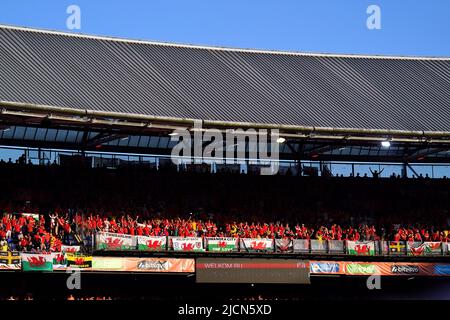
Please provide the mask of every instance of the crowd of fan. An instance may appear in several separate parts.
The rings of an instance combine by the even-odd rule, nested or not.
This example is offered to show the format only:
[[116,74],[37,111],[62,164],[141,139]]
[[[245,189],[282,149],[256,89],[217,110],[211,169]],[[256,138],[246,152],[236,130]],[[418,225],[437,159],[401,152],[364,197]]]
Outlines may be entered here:
[[70,220],[67,215],[59,217],[58,215],[50,215],[51,219],[50,226],[46,221],[43,214],[36,220],[34,215],[26,214],[16,214],[4,213],[0,220],[0,250],[3,251],[9,250],[13,251],[32,252],[49,252],[53,251],[57,252],[61,251],[61,247],[63,244],[72,244],[75,242]]
[[113,218],[109,219],[98,216],[94,217],[90,216],[83,225],[92,232],[101,231],[123,234],[153,236],[203,237],[230,237],[253,238],[275,238],[308,239],[339,240],[379,240],[380,238],[377,234],[374,226],[362,226],[356,229],[351,227],[344,229],[340,226],[334,224],[329,228],[322,226],[317,229],[300,224],[293,226],[281,223],[229,222],[219,226],[214,222],[210,220],[205,221],[197,219],[152,219],[146,220],[141,223],[138,222],[139,216],[135,220],[129,216],[122,216],[118,219]]
[[450,230],[438,230],[434,227],[390,225],[388,229],[383,226],[377,228],[372,225],[364,225],[344,227],[334,223],[330,226],[307,226],[300,224],[291,225],[287,223],[273,222],[263,223],[230,221],[223,223],[218,223],[210,219],[203,220],[192,216],[186,219],[178,218],[166,219],[162,218],[142,219],[138,216],[122,215],[115,217],[109,217],[97,215],[83,215],[76,213],[72,215],[54,213],[47,216],[47,221],[42,214],[36,220],[32,215],[10,214],[4,214],[0,221],[0,250],[6,250],[36,252],[43,252],[60,251],[63,244],[81,244],[82,239],[90,237],[97,232],[106,232],[122,234],[150,236],[207,237],[276,238],[334,240],[368,241],[375,240],[406,241],[437,241],[450,242]]
[[450,230],[438,230],[434,227],[416,226],[407,226],[391,225],[388,230],[382,226],[378,232],[374,225],[360,225],[356,227],[349,226],[345,228],[337,224],[333,224],[329,227],[325,226],[313,227],[298,223],[292,226],[288,223],[272,222],[267,223],[229,222],[219,226],[211,220],[185,219],[150,219],[138,223],[139,217],[134,219],[129,216],[122,216],[118,219],[110,219],[90,216],[84,224],[91,232],[99,231],[133,235],[156,236],[201,237],[229,237],[252,238],[279,238],[302,239],[335,240],[368,241],[377,241],[381,240],[398,241],[439,241],[450,242]]

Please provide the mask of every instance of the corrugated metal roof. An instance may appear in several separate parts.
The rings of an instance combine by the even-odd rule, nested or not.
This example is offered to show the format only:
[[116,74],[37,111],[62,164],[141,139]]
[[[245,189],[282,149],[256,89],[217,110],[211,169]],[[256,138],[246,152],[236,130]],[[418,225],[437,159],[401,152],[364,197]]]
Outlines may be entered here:
[[450,131],[450,59],[322,55],[199,47],[92,37],[20,28],[0,27],[0,101],[22,102],[86,110],[127,113],[166,117],[238,122],[319,127],[420,131]]

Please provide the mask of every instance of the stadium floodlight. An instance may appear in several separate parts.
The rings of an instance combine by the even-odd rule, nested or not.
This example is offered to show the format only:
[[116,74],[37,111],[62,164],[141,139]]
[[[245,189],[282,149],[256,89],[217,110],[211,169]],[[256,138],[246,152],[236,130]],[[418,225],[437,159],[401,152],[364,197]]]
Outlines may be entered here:
[[391,144],[390,141],[386,140],[387,141],[382,141],[381,144],[383,147],[388,148],[392,145]]
[[176,136],[180,134],[177,132],[172,132],[168,134],[170,135],[168,136]]
[[280,137],[275,141],[280,144],[285,142],[287,140],[283,137]]

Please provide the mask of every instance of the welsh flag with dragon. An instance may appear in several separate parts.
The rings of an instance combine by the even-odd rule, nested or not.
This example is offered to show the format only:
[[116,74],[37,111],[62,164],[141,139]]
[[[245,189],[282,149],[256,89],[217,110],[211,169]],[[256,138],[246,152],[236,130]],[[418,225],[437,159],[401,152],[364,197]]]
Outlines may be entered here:
[[438,255],[442,253],[441,244],[441,242],[409,242],[407,243],[408,251],[408,255],[416,256],[431,255]]
[[347,250],[348,254],[353,255],[360,255],[371,256],[375,255],[375,242],[373,241],[347,241]]
[[207,238],[207,249],[208,251],[217,252],[228,252],[237,250],[237,238],[228,237],[224,237],[220,238],[221,237],[217,238]]
[[244,238],[242,239],[241,240],[241,251],[252,252],[273,252],[274,250],[274,241],[273,239],[261,238]]
[[88,255],[77,253],[66,253],[67,261],[67,267],[70,268],[81,269],[92,268],[92,262],[93,258],[92,255]]
[[21,254],[22,262],[22,270],[25,271],[53,271],[53,258],[51,254],[33,254],[23,253]]
[[120,234],[110,233],[100,233],[98,238],[97,249],[100,250],[116,250],[121,251],[128,250],[132,250],[136,249],[134,238],[133,236]]
[[67,263],[66,254],[63,252],[52,252],[51,255],[52,255],[53,265],[53,269],[55,270],[60,269],[64,269],[67,267]]
[[137,236],[137,238],[138,250],[143,251],[161,251],[166,249],[166,245],[167,239],[165,236],[153,237],[141,236]]

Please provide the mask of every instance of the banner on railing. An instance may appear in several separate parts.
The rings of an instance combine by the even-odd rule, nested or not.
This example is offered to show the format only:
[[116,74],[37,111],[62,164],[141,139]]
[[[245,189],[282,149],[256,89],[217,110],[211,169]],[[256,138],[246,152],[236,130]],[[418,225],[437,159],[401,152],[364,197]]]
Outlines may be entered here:
[[118,271],[116,272],[126,271],[125,264],[125,260],[128,258],[120,257],[98,257],[94,256],[92,260],[92,270],[95,271]]
[[250,252],[273,252],[274,250],[274,243],[273,239],[261,238],[262,239],[256,238],[241,238],[240,241],[240,247],[241,251]]
[[345,264],[344,262],[332,261],[310,261],[310,273],[313,274],[345,274]]
[[185,238],[181,237],[171,237],[172,246],[174,251],[204,251],[202,238],[190,237]]
[[74,246],[62,245],[61,248],[61,252],[65,253],[68,252],[68,253],[79,252],[80,250],[80,246]]
[[441,242],[409,242],[407,243],[408,251],[408,255],[416,256],[431,255],[438,255],[442,253],[441,246]]
[[294,251],[294,249],[293,240],[288,238],[285,238],[281,239],[275,239],[275,242],[276,252],[289,253],[295,252]]
[[406,255],[406,241],[390,241],[388,242],[389,254],[392,255]]
[[166,250],[166,246],[167,238],[164,236],[153,237],[143,236],[136,236],[137,240],[138,248],[138,250],[143,251],[159,251]]
[[450,276],[450,265],[441,263],[434,263],[422,262],[418,263],[414,262],[371,262],[373,263],[363,262],[335,261],[310,261],[310,270],[311,274],[343,274],[351,276],[371,275],[390,276]]
[[163,273],[170,272],[183,272],[190,273],[195,272],[195,259],[160,258],[135,258],[113,257],[93,257],[92,270],[97,271],[133,272],[159,272]]
[[344,250],[344,241],[340,240],[328,240],[329,252],[332,253],[337,254],[341,254],[345,253]]
[[92,268],[92,262],[93,258],[92,255],[87,255],[75,253],[66,253],[67,263],[67,268],[83,269]]
[[351,275],[370,275],[375,274],[377,273],[377,269],[375,264],[373,263],[346,263],[346,274]]
[[312,240],[310,241],[311,245],[311,252],[318,253],[326,253],[328,248],[328,242],[325,240]]
[[195,260],[193,259],[162,258],[126,258],[126,270],[136,272],[174,272],[191,273],[195,272]]
[[102,233],[104,232],[98,234],[98,238],[97,249],[100,250],[132,250],[136,248],[136,239],[134,236],[122,234],[110,233]]
[[236,251],[238,242],[237,244],[238,239],[236,238],[228,237],[224,237],[220,238],[216,237],[217,238],[206,238],[206,243],[207,249],[208,251],[217,252],[225,252]]
[[373,241],[347,241],[347,253],[351,255],[367,255],[371,256],[375,255],[375,242]]
[[21,266],[21,258],[19,252],[0,251],[0,270],[20,270]]
[[450,265],[448,264],[436,264],[434,268],[434,275],[441,276],[450,276]]
[[35,254],[21,253],[22,263],[22,270],[25,271],[53,271],[53,259],[51,254]]
[[304,253],[308,253],[309,251],[309,240],[307,239],[294,239],[293,242],[294,252]]
[[53,270],[61,269],[65,269],[67,267],[67,263],[66,254],[63,252],[51,252],[53,264]]

